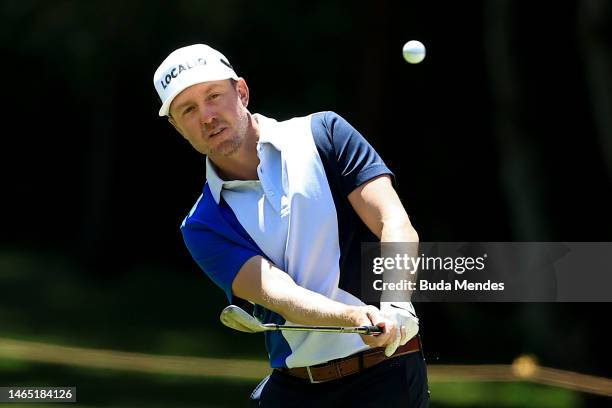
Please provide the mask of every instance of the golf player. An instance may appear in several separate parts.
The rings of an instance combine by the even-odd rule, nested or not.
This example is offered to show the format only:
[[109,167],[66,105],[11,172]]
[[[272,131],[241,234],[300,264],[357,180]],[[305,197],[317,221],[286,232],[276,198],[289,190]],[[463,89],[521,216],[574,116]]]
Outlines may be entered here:
[[254,306],[254,315],[265,323],[342,326],[378,325],[384,333],[374,336],[313,332],[268,331],[264,336],[273,372],[258,385],[250,397],[256,407],[326,407],[342,405],[389,407],[423,407],[428,405],[427,375],[418,335],[418,321],[410,300],[366,305],[360,298],[360,254],[362,242],[418,242],[418,237],[392,185],[393,174],[370,144],[343,118],[331,111],[280,121],[248,111],[249,89],[245,80],[237,75],[224,55],[203,43],[178,48],[164,60],[154,74],[154,85],[163,104],[159,111],[194,149],[206,156],[206,181],[201,195],[181,225],[181,230],[189,252],[208,277],[224,291],[230,303],[251,302]]

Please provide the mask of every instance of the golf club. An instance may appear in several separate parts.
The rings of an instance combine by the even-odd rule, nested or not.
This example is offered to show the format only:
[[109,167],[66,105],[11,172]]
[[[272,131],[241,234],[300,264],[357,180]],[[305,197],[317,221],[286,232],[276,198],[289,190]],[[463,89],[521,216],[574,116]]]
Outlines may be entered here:
[[281,330],[290,331],[310,331],[340,333],[354,333],[366,335],[377,335],[382,333],[381,329],[377,326],[344,327],[330,326],[315,326],[293,325],[282,325],[270,323],[264,324],[254,317],[236,305],[229,305],[221,311],[220,320],[226,326],[239,331],[250,333],[255,333],[267,331]]

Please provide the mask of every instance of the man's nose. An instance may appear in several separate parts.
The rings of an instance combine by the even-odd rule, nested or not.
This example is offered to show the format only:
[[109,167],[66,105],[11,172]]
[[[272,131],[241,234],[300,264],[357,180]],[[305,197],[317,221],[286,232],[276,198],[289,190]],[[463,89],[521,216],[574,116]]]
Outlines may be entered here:
[[199,108],[200,120],[202,124],[202,125],[206,125],[211,124],[216,117],[216,111],[213,109],[202,104]]

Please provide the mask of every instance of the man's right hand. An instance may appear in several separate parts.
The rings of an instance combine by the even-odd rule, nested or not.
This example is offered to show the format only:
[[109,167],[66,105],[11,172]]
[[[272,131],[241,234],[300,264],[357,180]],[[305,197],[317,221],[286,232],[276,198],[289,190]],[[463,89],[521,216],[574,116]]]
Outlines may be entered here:
[[378,335],[361,335],[362,340],[369,346],[373,348],[380,347],[385,347],[395,341],[398,328],[395,320],[385,315],[377,308],[373,306],[361,306],[357,308],[354,316],[354,320],[357,326],[377,326],[382,329],[382,333]]

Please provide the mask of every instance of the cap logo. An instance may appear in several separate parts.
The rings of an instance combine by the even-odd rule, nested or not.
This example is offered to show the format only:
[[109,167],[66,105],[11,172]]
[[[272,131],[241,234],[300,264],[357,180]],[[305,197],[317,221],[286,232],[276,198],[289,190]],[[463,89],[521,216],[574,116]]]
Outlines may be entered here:
[[198,59],[191,60],[177,66],[172,67],[172,68],[160,82],[163,89],[166,89],[169,85],[173,78],[177,78],[182,72],[193,68],[197,66],[206,65],[206,58],[196,58]]

